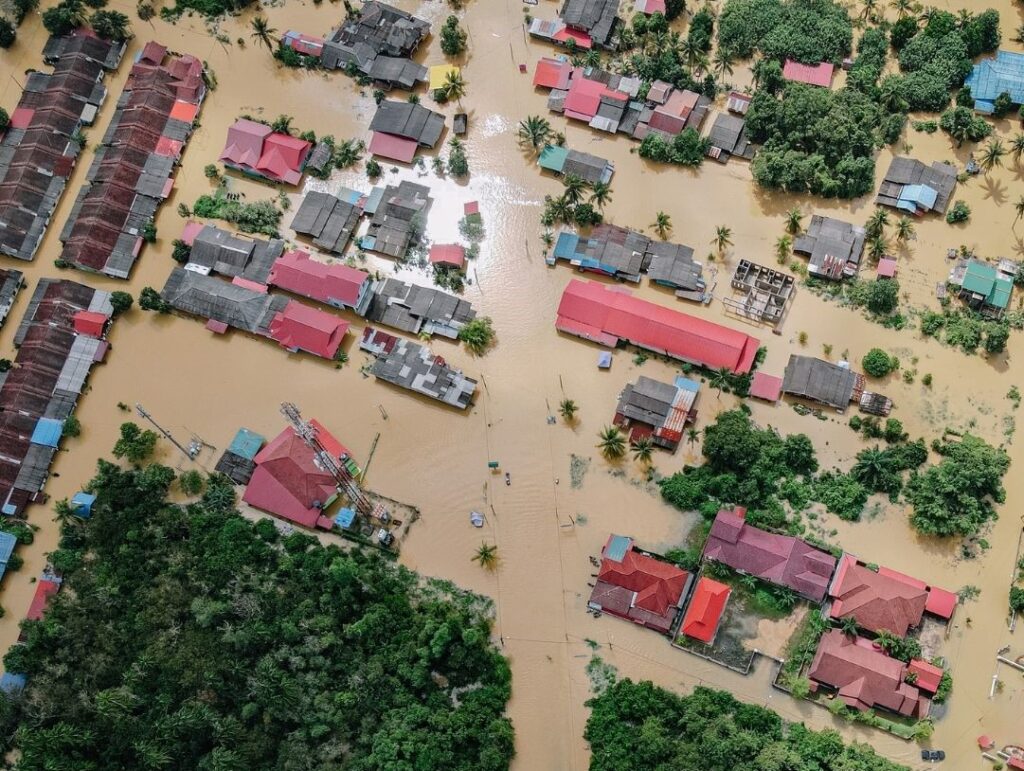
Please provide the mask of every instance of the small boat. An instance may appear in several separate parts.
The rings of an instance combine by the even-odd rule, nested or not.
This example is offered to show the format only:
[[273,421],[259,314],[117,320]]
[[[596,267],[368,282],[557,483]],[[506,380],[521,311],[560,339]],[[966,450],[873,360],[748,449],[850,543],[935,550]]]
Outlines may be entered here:
[[506,485],[511,485],[511,480],[510,473],[506,471],[505,475],[505,479]]
[[484,516],[480,513],[473,510],[470,514],[470,521],[473,526],[477,528],[481,528],[484,523]]

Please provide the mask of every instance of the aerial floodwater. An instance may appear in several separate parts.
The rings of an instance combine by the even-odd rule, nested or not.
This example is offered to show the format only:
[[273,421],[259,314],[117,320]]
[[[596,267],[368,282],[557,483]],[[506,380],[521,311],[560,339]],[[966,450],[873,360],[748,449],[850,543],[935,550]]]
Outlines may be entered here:
[[[138,403],[177,440],[205,442],[195,461],[161,439],[155,459],[177,469],[210,472],[241,426],[273,439],[286,426],[280,404],[292,402],[351,449],[370,491],[419,510],[401,539],[400,564],[494,599],[493,641],[510,662],[516,770],[586,769],[591,759],[584,732],[594,691],[592,659],[596,654],[621,677],[647,681],[683,695],[699,684],[718,688],[816,729],[833,728],[896,762],[921,768],[921,744],[842,717],[772,686],[779,664],[760,656],[746,675],[671,645],[664,635],[587,607],[608,535],[622,534],[656,555],[683,547],[702,515],[670,506],[654,480],[704,462],[700,440],[654,451],[651,470],[631,455],[608,461],[597,446],[625,387],[642,376],[669,383],[679,375],[701,382],[693,427],[702,432],[722,413],[746,405],[758,426],[811,437],[821,470],[849,470],[858,452],[878,443],[847,427],[857,405],[838,411],[787,396],[775,402],[736,397],[703,372],[629,345],[611,349],[556,329],[557,310],[570,281],[597,281],[649,302],[742,332],[768,350],[756,371],[782,377],[792,354],[846,362],[857,371],[870,348],[882,348],[899,359],[899,371],[865,384],[893,400],[892,412],[911,439],[970,433],[1006,450],[1011,462],[997,516],[972,540],[924,535],[910,525],[910,504],[874,493],[858,521],[844,521],[815,502],[802,515],[818,537],[867,562],[964,594],[938,648],[956,683],[947,704],[935,707],[934,733],[923,746],[946,752],[946,769],[988,768],[975,740],[986,733],[1001,747],[1024,743],[1024,681],[1013,663],[1024,651],[1008,620],[1007,593],[1015,577],[1024,515],[1024,491],[1015,472],[1024,448],[1012,429],[1024,377],[1024,333],[1014,328],[1002,353],[969,353],[921,331],[921,312],[942,310],[935,293],[956,263],[947,254],[962,247],[985,259],[1024,260],[1024,224],[1014,206],[1024,190],[1020,157],[961,180],[953,196],[972,210],[969,222],[950,225],[941,213],[913,217],[914,237],[888,244],[898,263],[899,302],[909,323],[892,329],[806,283],[806,255],[775,259],[789,210],[832,217],[863,227],[875,210],[874,197],[894,154],[964,166],[984,144],[958,144],[942,131],[915,131],[910,123],[939,116],[912,113],[900,141],[878,150],[873,192],[848,201],[759,188],[744,158],[689,167],[641,159],[636,141],[548,111],[548,89],[532,85],[537,61],[566,52],[527,34],[527,15],[555,20],[560,6],[548,0],[532,6],[509,0],[470,0],[456,12],[468,36],[466,53],[449,60],[440,50],[440,28],[453,9],[442,1],[394,3],[432,25],[433,33],[413,56],[422,65],[459,64],[466,94],[440,105],[420,86],[420,103],[445,115],[446,131],[434,150],[420,148],[421,164],[381,160],[381,179],[367,179],[364,159],[321,180],[307,174],[299,185],[277,185],[224,168],[221,157],[229,127],[242,115],[263,121],[291,115],[293,130],[369,142],[375,86],[361,86],[343,71],[284,67],[252,33],[252,19],[264,15],[271,29],[323,35],[344,17],[342,4],[281,0],[211,22],[187,13],[174,22],[138,19],[134,2],[112,0],[108,7],[130,16],[134,34],[120,67],[104,80],[109,93],[32,263],[0,256],[0,267],[23,270],[26,283],[0,332],[0,358],[15,359],[14,336],[40,278],[65,278],[110,292],[161,289],[177,265],[171,254],[188,221],[179,210],[218,188],[203,169],[212,163],[240,201],[274,200],[285,209],[279,230],[288,247],[317,251],[290,226],[306,194],[411,182],[430,189],[423,242],[446,244],[466,241],[459,229],[467,203],[478,202],[484,232],[460,296],[493,322],[495,341],[481,356],[454,339],[386,329],[354,313],[303,300],[349,321],[344,363],[284,349],[272,340],[236,329],[218,335],[193,316],[130,309],[111,326],[107,360],[93,369],[75,412],[82,434],[62,440],[45,487],[50,503],[27,507],[35,542],[18,548],[25,565],[2,579],[0,651],[13,645],[59,534],[51,504],[78,491],[110,449]],[[143,246],[127,280],[56,267],[64,227],[135,58],[150,39],[203,61],[216,82],[203,103],[168,199],[155,214],[156,241]],[[633,284],[578,270],[564,260],[548,265],[541,221],[546,197],[562,194],[562,180],[538,167],[536,151],[517,139],[520,122],[533,115],[545,116],[570,148],[605,158],[615,166],[604,221],[659,239],[654,223],[660,211],[671,219],[667,240],[693,247],[711,302],[690,302],[648,278]],[[473,404],[463,410],[385,382],[370,371],[376,360],[358,344],[369,325],[422,344],[477,383]],[[742,317],[724,300],[741,259],[796,275],[792,299],[777,327]],[[16,46],[0,53],[0,106],[13,113],[28,73],[39,68],[47,33],[35,11],[19,26]],[[422,286],[433,286],[431,266],[403,263],[349,244],[357,268]],[[942,10],[999,10],[1004,49],[1020,52],[1021,3],[941,0]],[[454,115],[469,116],[463,141],[471,172],[463,178],[437,172],[430,159],[448,155]],[[756,622],[745,644],[780,658],[797,620]],[[724,78],[739,92],[753,84],[748,60]],[[1005,141],[1021,128],[1015,111],[991,122]],[[498,547],[493,571],[472,560],[483,542]],[[874,281],[876,264],[864,250],[860,278]],[[570,422],[558,414],[566,398],[579,408]],[[611,368],[598,367],[599,353],[612,349]],[[623,0],[620,15],[630,20],[633,3]],[[671,24],[686,36],[687,14]],[[407,93],[396,87],[386,98],[405,101]],[[715,237],[721,225],[731,230],[726,244]],[[1007,311],[1019,311],[1018,287]]]

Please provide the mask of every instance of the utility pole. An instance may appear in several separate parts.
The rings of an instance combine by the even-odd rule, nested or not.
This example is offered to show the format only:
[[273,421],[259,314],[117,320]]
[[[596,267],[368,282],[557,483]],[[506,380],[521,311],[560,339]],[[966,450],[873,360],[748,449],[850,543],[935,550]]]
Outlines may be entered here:
[[144,408],[141,404],[137,403],[135,406],[138,415],[148,421],[169,441],[184,454],[190,459],[194,459],[195,455],[178,442],[171,434],[156,422],[153,418]]

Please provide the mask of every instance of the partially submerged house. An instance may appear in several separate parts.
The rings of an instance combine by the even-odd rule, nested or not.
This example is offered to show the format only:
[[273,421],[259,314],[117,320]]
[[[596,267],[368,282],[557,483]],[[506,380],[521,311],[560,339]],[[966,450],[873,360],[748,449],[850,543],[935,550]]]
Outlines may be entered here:
[[748,318],[778,325],[784,316],[787,305],[795,291],[794,276],[741,258],[731,280],[731,288],[738,293],[738,298],[726,298],[724,303],[732,310]]
[[404,258],[415,237],[419,238],[425,226],[425,218],[432,202],[429,188],[409,181],[402,181],[399,185],[373,189],[364,206],[364,211],[371,216],[367,232],[360,242],[361,248],[399,259]]
[[290,352],[301,351],[331,360],[336,358],[345,335],[349,327],[349,323],[334,315],[296,301],[289,301],[285,307],[273,317],[270,323],[268,336]]
[[633,133],[634,138],[642,139],[651,133],[656,133],[666,138],[673,138],[689,127],[699,131],[711,104],[711,100],[704,96],[693,91],[673,89],[663,104],[656,104],[652,110],[643,112]]
[[697,418],[694,406],[699,390],[699,383],[679,376],[672,385],[640,375],[636,382],[627,384],[620,394],[612,423],[625,431],[630,441],[634,442],[641,438],[649,438],[654,445],[674,452],[683,438],[685,426]]
[[745,522],[746,509],[738,508],[732,511],[722,509],[716,516],[703,552],[704,558],[724,564],[742,573],[751,575],[773,584],[789,588],[801,596],[818,603],[825,598],[837,560],[830,554],[798,538],[765,531]]
[[718,630],[719,625],[731,592],[731,587],[706,577],[701,577],[697,583],[687,608],[680,630],[683,635],[709,645],[713,644]]
[[365,316],[370,321],[416,335],[439,335],[456,340],[460,330],[477,315],[469,301],[432,287],[425,287],[390,278],[374,283],[372,290],[372,300]]
[[151,226],[158,209],[172,192],[174,172],[194,127],[205,92],[202,61],[188,54],[167,56],[163,46],[155,45],[133,65],[109,127],[96,147],[92,164],[60,237],[64,245],[60,258],[77,268],[127,280],[145,240],[146,229]]
[[846,410],[850,402],[859,402],[864,388],[864,376],[848,368],[810,356],[791,355],[786,367],[783,380],[782,392],[832,407],[842,412]]
[[23,272],[13,269],[0,269],[0,327],[2,327],[13,305],[18,293],[24,285]]
[[738,116],[725,113],[718,113],[707,137],[710,147],[707,155],[715,160],[724,163],[734,156],[750,161],[755,155],[755,147],[748,140],[745,129],[745,120]]
[[466,250],[461,244],[433,244],[430,249],[428,257],[428,261],[432,266],[440,268],[448,268],[463,271],[465,267],[466,259]]
[[543,169],[550,171],[559,176],[573,176],[578,177],[591,185],[598,183],[610,183],[615,170],[612,162],[594,155],[570,149],[564,146],[548,145],[542,149],[538,159],[538,165]]
[[261,435],[244,427],[239,429],[226,450],[216,464],[215,471],[223,474],[236,484],[248,485],[255,470],[255,457],[267,440]]
[[431,353],[425,346],[387,334],[367,325],[360,342],[360,348],[376,357],[369,372],[381,380],[463,410],[471,405],[476,389],[477,381],[464,375],[462,371],[448,366],[444,359]]
[[372,136],[368,148],[370,154],[405,163],[411,163],[418,148],[434,148],[440,139],[445,127],[445,120],[443,115],[430,110],[422,105],[405,101],[383,100],[378,106],[370,125]]
[[863,252],[866,236],[864,228],[833,218],[820,215],[813,215],[807,230],[795,240],[792,252],[809,257],[808,271],[812,276],[834,280],[839,280],[856,275]]
[[281,38],[280,42],[282,46],[288,47],[303,56],[311,57],[318,60],[321,57],[325,43],[325,39],[321,37],[310,35],[294,30],[287,30]]
[[335,307],[351,309],[358,315],[365,316],[372,298],[372,281],[368,273],[338,262],[326,263],[314,259],[306,252],[299,250],[291,250],[281,255],[274,263],[267,279],[268,285]]
[[887,206],[915,215],[921,215],[931,212],[944,213],[948,207],[957,183],[957,172],[954,166],[937,160],[929,166],[918,160],[904,157],[894,157],[884,177],[875,200],[875,204]]
[[105,41],[83,32],[77,32],[70,37],[50,38],[44,50],[44,60],[53,65],[53,72],[31,71],[24,78],[24,90],[0,139],[0,254],[26,261],[33,259],[82,149],[81,130],[92,124],[107,95],[103,80],[108,71],[117,69],[126,44]]
[[265,240],[238,236],[216,226],[191,223],[187,226],[182,239],[191,248],[185,267],[189,270],[202,273],[214,273],[233,278],[240,277],[259,283],[265,283],[271,267],[284,251],[284,242],[278,239]]
[[788,81],[817,86],[830,89],[834,71],[834,65],[830,62],[821,62],[815,65],[807,65],[791,59],[786,59],[783,68],[783,78]]
[[856,622],[858,628],[877,633],[886,630],[900,637],[905,637],[908,631],[919,626],[926,612],[947,622],[952,616],[958,601],[957,595],[941,588],[932,587],[917,579],[884,567],[872,568],[849,554],[843,554],[828,592],[832,602],[828,611],[829,617],[839,620],[850,618]]
[[987,114],[994,112],[996,99],[1003,93],[1008,94],[1013,105],[1024,105],[1024,53],[1014,52],[1006,50],[999,50],[994,58],[985,58],[978,62],[964,82],[964,86],[969,88],[974,101],[974,108],[979,112]]
[[637,549],[632,538],[612,534],[603,549],[600,569],[588,603],[590,609],[611,614],[665,634],[669,633],[675,622],[692,578],[686,571],[650,553]]
[[18,351],[11,369],[0,375],[0,514],[21,516],[29,504],[40,500],[53,457],[58,449],[64,422],[73,412],[93,365],[104,360],[109,346],[105,338],[113,312],[109,293],[70,281],[45,278],[38,282],[14,338],[14,344]]
[[265,285],[261,291],[238,279],[230,283],[217,278],[181,268],[174,268],[161,291],[162,298],[176,310],[209,320],[208,328],[218,333],[234,328],[265,337],[269,336],[271,323],[277,314],[283,311],[289,300],[285,297],[267,294]]
[[320,55],[322,65],[328,69],[353,67],[387,89],[396,86],[409,89],[426,80],[427,69],[411,60],[412,55],[430,33],[430,23],[377,0],[367,0],[356,13],[348,14],[339,27],[331,31],[324,42]]
[[675,296],[684,299],[699,302],[709,301],[710,296],[703,278],[702,263],[693,258],[694,251],[691,247],[664,241],[651,240],[646,251],[650,259],[646,270],[650,280],[658,284],[676,289]]
[[344,252],[356,229],[363,211],[364,198],[356,191],[341,190],[338,195],[315,191],[310,191],[305,194],[291,224],[292,229],[297,233],[311,238],[315,246],[326,251],[340,254]]
[[566,0],[558,13],[568,29],[585,35],[596,46],[610,50],[614,49],[614,40],[618,27],[621,22],[618,16],[618,0]]
[[957,296],[972,309],[989,318],[1001,318],[1007,309],[1012,295],[1017,268],[1017,264],[1011,262],[994,264],[975,259],[959,260],[949,274],[948,284],[957,289]]
[[825,686],[836,691],[838,696],[847,706],[860,711],[880,709],[907,717],[926,718],[930,709],[930,700],[914,685],[907,682],[907,665],[876,648],[873,642],[864,638],[848,636],[840,629],[831,629],[822,636],[808,673],[813,686]]
[[612,348],[627,343],[689,363],[714,369],[724,367],[737,374],[744,374],[752,369],[760,341],[747,334],[637,298],[621,288],[575,279],[564,290],[557,312],[556,328],[560,331]]
[[306,163],[312,150],[312,142],[280,132],[276,132],[268,125],[241,117],[229,127],[225,145],[219,159],[225,166],[252,177],[265,179],[272,182],[297,185],[301,182]]

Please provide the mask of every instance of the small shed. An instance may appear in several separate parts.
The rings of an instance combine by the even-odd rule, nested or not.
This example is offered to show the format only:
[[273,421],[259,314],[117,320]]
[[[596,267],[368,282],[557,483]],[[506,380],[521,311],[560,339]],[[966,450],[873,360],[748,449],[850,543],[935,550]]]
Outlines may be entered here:
[[453,120],[453,132],[458,136],[464,135],[467,131],[468,127],[468,113],[460,112],[454,115]]
[[462,270],[465,266],[466,259],[464,247],[458,244],[435,244],[431,246],[429,254],[429,262],[433,265],[447,266]]
[[598,367],[601,369],[611,369],[613,358],[610,352],[605,351],[599,353],[598,360]]
[[246,428],[240,428],[231,442],[228,450],[244,458],[252,460],[266,441],[265,437],[257,433]]
[[75,332],[99,339],[103,336],[104,331],[109,318],[106,314],[93,311],[82,310],[73,314],[72,319]]
[[343,529],[347,529],[351,527],[355,520],[355,512],[352,508],[342,507],[334,519],[334,524]]
[[79,491],[74,494],[70,502],[72,513],[81,518],[86,519],[91,517],[93,506],[98,496],[83,491]]
[[876,273],[876,278],[892,278],[896,276],[897,270],[897,262],[895,258],[886,257],[879,260]]
[[63,421],[50,418],[40,418],[36,424],[30,439],[31,443],[56,448],[59,444],[60,439],[63,431]]
[[453,65],[444,64],[431,66],[428,71],[428,87],[430,91],[435,91],[442,89],[446,86],[449,73],[456,75],[460,75],[460,68]]
[[753,376],[749,390],[749,396],[773,403],[777,402],[781,396],[783,382],[782,378],[761,372],[755,372]]
[[480,222],[482,218],[480,213],[479,202],[477,201],[471,201],[464,204],[464,216],[467,221],[474,222]]

